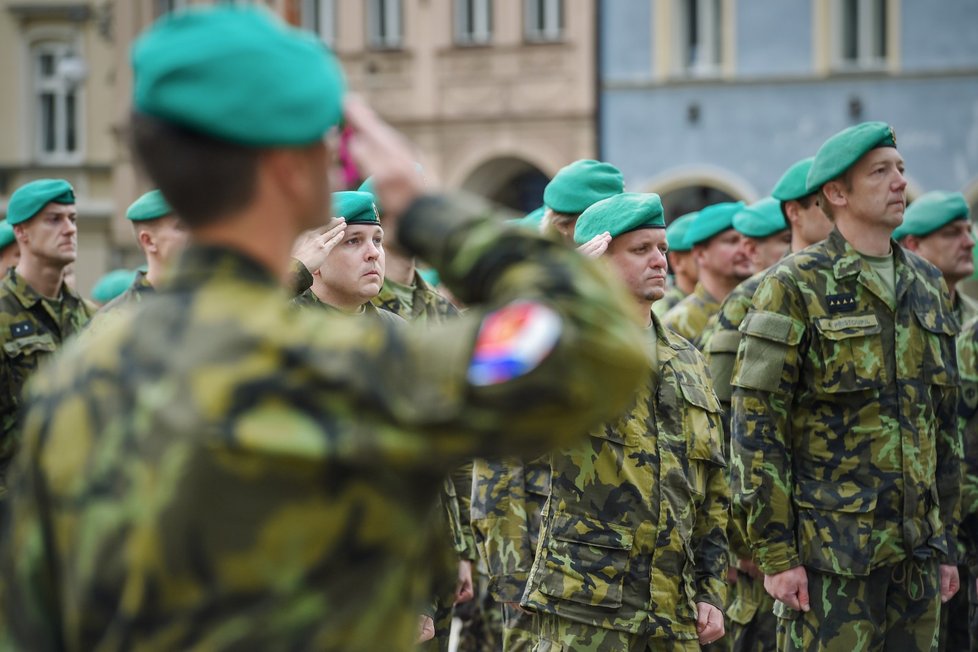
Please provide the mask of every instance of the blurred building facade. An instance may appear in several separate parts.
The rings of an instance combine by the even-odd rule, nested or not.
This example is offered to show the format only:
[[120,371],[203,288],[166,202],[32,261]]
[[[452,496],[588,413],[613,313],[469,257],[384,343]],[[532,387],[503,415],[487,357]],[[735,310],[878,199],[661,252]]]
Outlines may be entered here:
[[906,160],[910,197],[935,189],[963,191],[978,215],[978,4],[972,0],[626,0],[600,0],[599,154],[622,168],[629,189],[662,193],[668,219],[724,197],[751,201],[766,195],[789,164],[813,153],[827,137],[849,125],[867,120],[882,120],[894,125],[900,152]]
[[[415,143],[429,183],[442,188],[464,188],[491,198],[522,214],[540,205],[544,184],[559,168],[574,159],[596,155],[596,0],[252,0],[266,5],[294,24],[314,31],[339,54],[351,86]],[[99,276],[113,267],[138,265],[141,259],[123,212],[148,186],[131,164],[125,138],[132,84],[128,50],[135,37],[160,15],[192,5],[232,0],[0,0],[0,89],[0,176],[0,216],[12,191],[25,182],[42,177],[63,177],[74,183],[79,201],[79,259],[76,266],[79,288],[85,293]]]

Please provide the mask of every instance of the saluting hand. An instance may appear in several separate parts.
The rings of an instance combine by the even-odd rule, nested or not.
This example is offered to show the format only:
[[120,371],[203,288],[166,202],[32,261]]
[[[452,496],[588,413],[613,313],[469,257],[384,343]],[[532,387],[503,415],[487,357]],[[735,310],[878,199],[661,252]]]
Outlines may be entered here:
[[293,247],[292,257],[300,261],[311,273],[322,267],[331,251],[341,240],[345,232],[345,218],[331,218],[327,224],[319,228],[310,230],[303,233],[297,238]]

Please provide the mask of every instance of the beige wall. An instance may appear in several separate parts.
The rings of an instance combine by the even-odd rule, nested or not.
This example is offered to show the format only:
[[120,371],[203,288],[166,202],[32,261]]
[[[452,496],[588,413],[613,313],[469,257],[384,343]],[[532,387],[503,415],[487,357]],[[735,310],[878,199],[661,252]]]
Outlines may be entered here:
[[[418,146],[418,156],[432,185],[491,192],[516,172],[533,166],[548,176],[573,159],[594,156],[594,0],[565,0],[565,37],[557,44],[524,44],[521,0],[494,0],[493,40],[489,46],[461,47],[453,43],[453,0],[404,0],[404,47],[396,51],[375,51],[366,48],[365,0],[338,0],[336,48],[354,90],[361,93]],[[0,4],[0,87],[14,92],[0,94],[0,214],[11,191],[26,181],[43,176],[65,177],[76,186],[81,221],[77,273],[80,290],[87,292],[99,275],[118,265],[136,266],[141,259],[122,211],[148,187],[132,167],[123,137],[131,97],[130,42],[154,19],[154,0],[65,1],[61,0],[19,0]],[[46,31],[72,33],[90,72],[83,85],[84,157],[74,165],[57,167],[38,165],[34,155],[31,81],[26,60],[31,35]],[[87,20],[75,22],[64,12],[31,19],[8,8],[12,5],[33,8],[80,7],[88,12]],[[299,0],[267,0],[266,5],[297,22]],[[191,4],[206,4],[213,0],[191,0]]]

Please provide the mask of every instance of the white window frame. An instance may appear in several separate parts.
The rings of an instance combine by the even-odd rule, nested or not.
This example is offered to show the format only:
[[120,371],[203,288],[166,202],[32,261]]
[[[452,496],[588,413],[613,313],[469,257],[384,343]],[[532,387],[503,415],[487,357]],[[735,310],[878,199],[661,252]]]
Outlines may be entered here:
[[[723,0],[678,0],[675,5],[675,46],[673,71],[675,75],[701,78],[720,76],[723,68],[724,46],[723,42],[724,36],[723,13],[725,9]],[[697,44],[690,43],[690,13],[689,8],[691,3],[696,4],[696,20]],[[694,58],[690,52],[692,47],[700,48]]]
[[[878,70],[886,67],[893,44],[889,42],[889,27],[887,23],[887,15],[892,9],[889,5],[889,0],[853,0],[857,5],[856,55],[853,59],[846,55],[845,22],[847,13],[844,9],[844,4],[848,0],[835,0],[832,4],[831,28],[832,40],[832,63],[837,70]],[[879,42],[881,34],[884,42]]]
[[[29,44],[30,113],[34,118],[31,148],[38,163],[49,165],[75,165],[83,162],[85,145],[84,95],[81,80],[74,79],[67,67],[62,64],[66,59],[79,56],[77,47],[69,40],[56,38],[39,38]],[[51,56],[54,60],[51,75],[42,75],[41,56]],[[42,107],[42,96],[51,95],[52,111],[49,122]],[[74,103],[73,125],[69,125],[68,106],[70,97]],[[47,134],[49,126],[53,134],[52,148],[48,147]],[[69,147],[69,134],[73,130],[74,148]]]
[[492,0],[455,0],[454,14],[455,18],[455,43],[462,45],[486,45],[492,40],[492,20],[493,4]]
[[334,48],[336,37],[336,15],[337,5],[336,0],[301,0],[301,27],[314,33],[325,43]]
[[403,46],[403,23],[402,0],[368,0],[367,7],[368,45],[375,49],[397,49]]
[[[524,37],[527,42],[560,42],[563,38],[564,11],[563,0],[524,0]],[[542,24],[537,18],[542,14]]]

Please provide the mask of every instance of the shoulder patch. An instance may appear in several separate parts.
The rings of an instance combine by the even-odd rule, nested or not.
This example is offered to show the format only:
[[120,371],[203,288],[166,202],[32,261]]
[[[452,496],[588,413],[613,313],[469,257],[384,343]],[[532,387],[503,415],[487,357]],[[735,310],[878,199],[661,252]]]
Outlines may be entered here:
[[520,301],[515,302],[488,314],[483,321],[476,340],[467,376],[470,383],[476,386],[485,386],[503,383],[523,375],[535,368],[554,349],[562,330],[562,322],[560,317],[552,308],[536,302]]

